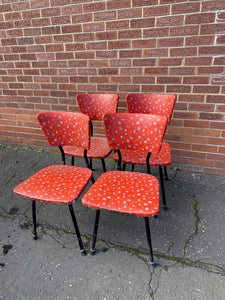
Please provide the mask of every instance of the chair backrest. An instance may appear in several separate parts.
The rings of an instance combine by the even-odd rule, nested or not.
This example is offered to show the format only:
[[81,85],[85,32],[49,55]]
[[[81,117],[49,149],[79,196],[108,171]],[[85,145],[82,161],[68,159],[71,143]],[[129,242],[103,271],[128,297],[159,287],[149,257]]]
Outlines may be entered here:
[[161,116],[146,114],[115,113],[110,114],[106,114],[103,118],[107,137],[110,147],[114,150],[120,150],[124,149],[135,150],[139,150],[152,153],[157,153],[159,152],[164,135],[167,120],[165,116]]
[[71,112],[64,112],[59,111],[55,112],[42,112],[37,115],[37,118],[42,128],[42,130],[48,142],[52,146],[63,146],[68,145],[81,147],[87,151],[90,147],[90,126],[89,124],[90,120],[88,116],[81,113]]
[[167,124],[169,123],[172,116],[172,114],[176,98],[176,94],[127,94],[126,96],[127,108],[129,113],[139,113],[148,114],[165,115],[167,118]]
[[117,111],[119,96],[118,94],[77,94],[76,97],[80,111],[85,114],[89,116],[91,120],[97,120],[101,121],[105,113],[113,113],[117,112]]

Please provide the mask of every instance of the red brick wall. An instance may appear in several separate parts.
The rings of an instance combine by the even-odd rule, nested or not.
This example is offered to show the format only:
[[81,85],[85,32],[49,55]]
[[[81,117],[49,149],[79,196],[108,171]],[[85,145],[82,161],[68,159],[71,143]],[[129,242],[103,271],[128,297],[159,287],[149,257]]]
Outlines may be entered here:
[[[180,0],[121,0],[117,1],[65,0],[40,0],[36,1],[2,0],[0,7],[0,142],[4,144],[24,146],[39,148],[47,145],[39,128],[35,116],[40,110],[62,110],[73,111],[77,110],[75,98],[77,92],[118,92],[120,96],[119,111],[125,111],[125,94],[131,92],[158,93],[177,93],[177,101],[171,123],[168,127],[166,137],[172,148],[174,166],[209,173],[225,174],[225,0],[184,1]],[[103,129],[98,123],[97,134],[103,134]]]

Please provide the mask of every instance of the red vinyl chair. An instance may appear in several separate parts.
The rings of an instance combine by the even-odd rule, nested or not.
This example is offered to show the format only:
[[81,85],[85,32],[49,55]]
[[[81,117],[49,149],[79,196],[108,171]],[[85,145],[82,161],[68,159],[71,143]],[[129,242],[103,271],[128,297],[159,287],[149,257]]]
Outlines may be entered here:
[[[83,205],[97,210],[96,215],[92,243],[91,254],[95,254],[96,251],[95,246],[100,215],[100,210],[106,210],[138,216],[144,217],[148,244],[149,248],[150,262],[151,266],[155,267],[153,256],[149,222],[148,218],[157,215],[159,210],[159,182],[157,178],[150,174],[150,167],[149,162],[150,156],[159,152],[161,147],[166,125],[166,117],[144,114],[115,113],[111,114],[105,114],[104,119],[106,134],[110,147],[118,153],[118,162],[117,171],[109,171],[102,174],[82,198]],[[122,149],[140,151],[147,151],[146,158],[147,173],[121,171],[122,153]]]
[[[127,108],[129,113],[138,113],[158,115],[164,115],[167,119],[167,125],[170,122],[176,98],[176,94],[129,94],[126,96]],[[163,206],[164,209],[167,209],[166,197],[164,180],[163,175],[163,167],[164,171],[165,179],[168,180],[167,169],[166,167],[170,165],[172,160],[171,157],[171,152],[170,145],[164,141],[160,150],[158,154],[152,154],[150,160],[150,166],[155,166],[159,167],[160,181],[162,194]],[[124,162],[123,169],[125,170],[127,164],[132,164],[132,170],[134,170],[134,165],[146,165],[146,151],[134,150],[124,150],[123,148],[122,152],[123,164]],[[118,160],[118,156],[119,155],[115,154],[113,159]]]
[[[117,109],[119,97],[118,94],[77,94],[76,98],[79,108],[81,112],[88,115],[90,119],[91,133],[90,148],[87,152],[87,156],[89,160],[89,164],[86,165],[92,169],[92,159],[96,158],[100,158],[102,163],[103,171],[106,172],[106,168],[104,159],[112,152],[108,144],[106,137],[99,137],[93,136],[93,128],[92,121],[102,121],[104,114],[117,112]],[[64,146],[64,153],[67,155],[72,156],[72,160],[71,164],[74,165],[74,157],[83,157],[83,152],[80,147],[72,146]]]
[[[36,202],[39,201],[57,204],[64,204],[68,205],[72,220],[76,233],[80,249],[82,255],[87,255],[83,245],[72,204],[77,201],[79,197],[91,179],[93,180],[91,169],[81,167],[62,165],[52,165],[43,169],[24,181],[14,188],[14,193],[32,200],[33,233],[33,239],[37,240],[36,209]],[[89,117],[81,113],[59,112],[40,112],[37,117],[48,142],[52,146],[59,146],[62,152],[62,147],[66,145],[75,145],[82,148],[85,156],[90,146],[90,136]]]

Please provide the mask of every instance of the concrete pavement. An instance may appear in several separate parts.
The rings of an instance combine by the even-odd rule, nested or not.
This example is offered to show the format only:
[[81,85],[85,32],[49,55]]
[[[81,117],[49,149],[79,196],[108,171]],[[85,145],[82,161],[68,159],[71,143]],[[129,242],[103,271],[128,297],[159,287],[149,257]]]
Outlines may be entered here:
[[[169,179],[166,183],[166,192],[169,209],[165,212],[162,208],[157,218],[150,218],[150,222],[154,255],[157,266],[154,270],[149,267],[144,222],[142,218],[118,214],[104,211],[101,215],[96,247],[100,251],[94,256],[81,256],[68,209],[66,206],[37,203],[38,241],[32,239],[31,205],[30,201],[13,194],[13,188],[22,181],[44,167],[53,164],[61,164],[61,158],[59,154],[49,153],[39,153],[34,151],[4,148],[0,148],[0,299],[13,300],[37,299],[48,300],[59,299],[100,300],[128,299],[181,300],[221,300],[225,298],[225,177],[201,174],[170,169],[168,171]],[[85,247],[89,250],[95,215],[95,211],[82,206],[80,199],[74,206],[77,220]],[[101,162],[97,160],[93,162],[95,179],[102,173]],[[112,171],[116,166],[112,160],[107,160],[107,169]],[[77,165],[85,166],[83,160],[76,160]],[[137,167],[136,171],[145,172],[144,167]],[[152,173],[158,177],[158,169],[154,168]]]

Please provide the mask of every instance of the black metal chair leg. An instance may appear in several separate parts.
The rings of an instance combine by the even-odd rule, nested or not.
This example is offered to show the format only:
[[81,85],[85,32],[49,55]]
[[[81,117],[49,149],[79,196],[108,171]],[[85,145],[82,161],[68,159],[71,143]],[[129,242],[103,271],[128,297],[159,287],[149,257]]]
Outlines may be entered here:
[[97,210],[96,213],[95,222],[93,235],[92,242],[92,246],[90,252],[91,250],[90,254],[92,255],[96,254],[95,243],[96,243],[97,235],[99,221],[100,215],[100,210]]
[[134,172],[134,168],[135,166],[136,165],[132,164],[132,170],[130,171]]
[[153,268],[157,267],[156,266],[155,262],[154,261],[152,247],[151,239],[150,228],[149,221],[148,217],[145,217],[145,225],[147,238],[149,249],[150,266]]
[[71,160],[71,165],[74,166],[74,157],[72,155]]
[[166,210],[167,209],[166,198],[165,190],[164,181],[162,168],[160,165],[159,169],[160,177],[160,181],[162,196],[163,204],[163,208]]
[[168,167],[164,166],[164,178],[165,180],[169,180],[168,177],[167,168]]
[[125,171],[126,169],[126,163],[123,163],[122,170]]
[[107,170],[106,169],[106,167],[105,162],[103,158],[101,158],[102,166],[104,174]]
[[36,203],[33,199],[32,204],[32,211],[33,225],[33,229],[32,236],[34,240],[37,240],[38,236],[37,238],[37,233],[36,229],[37,225],[36,220]]
[[92,160],[91,158],[89,162],[90,168],[92,170],[93,170],[92,165]]
[[75,230],[77,237],[79,245],[81,252],[81,253],[84,257],[86,254],[86,250],[84,248],[80,233],[77,223],[75,216],[75,215],[72,204],[70,204],[68,205],[70,212],[71,216]]

